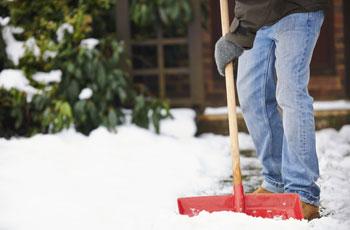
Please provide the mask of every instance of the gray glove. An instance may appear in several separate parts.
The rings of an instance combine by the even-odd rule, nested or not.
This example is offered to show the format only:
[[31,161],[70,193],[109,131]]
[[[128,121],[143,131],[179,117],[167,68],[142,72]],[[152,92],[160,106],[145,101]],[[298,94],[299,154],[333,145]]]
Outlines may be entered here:
[[214,54],[217,67],[219,73],[223,76],[225,75],[225,69],[226,65],[232,61],[234,59],[238,57],[242,54],[244,50],[240,47],[234,43],[225,39],[224,35],[216,42],[215,47],[215,54]]

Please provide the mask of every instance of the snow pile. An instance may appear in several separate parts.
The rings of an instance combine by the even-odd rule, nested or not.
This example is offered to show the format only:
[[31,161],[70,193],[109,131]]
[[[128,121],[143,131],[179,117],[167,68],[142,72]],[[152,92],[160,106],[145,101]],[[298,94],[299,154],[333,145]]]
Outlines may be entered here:
[[324,208],[323,215],[328,215],[335,218],[335,220],[349,227],[350,229],[350,208],[349,210],[350,202],[350,129],[350,125],[346,125],[338,132],[333,129],[328,129],[322,130],[317,133],[317,149],[319,160],[321,175],[319,182],[321,189],[321,203]]
[[[174,120],[167,121],[169,126],[162,131],[166,134],[157,135],[147,130],[130,125],[119,127],[117,133],[111,133],[103,128],[95,129],[88,138],[71,130],[54,135],[37,135],[33,137],[7,140],[0,139],[0,229],[27,230],[114,229],[123,230],[152,229],[157,230],[172,229],[185,230],[196,229],[200,230],[233,229],[285,230],[294,229],[309,230],[350,229],[347,221],[349,213],[346,209],[350,204],[348,196],[349,192],[349,174],[350,170],[349,159],[350,143],[349,136],[350,126],[344,127],[340,133],[329,130],[319,132],[317,137],[322,143],[318,143],[322,176],[321,185],[323,190],[322,201],[327,211],[331,209],[332,215],[311,222],[291,220],[284,221],[249,217],[243,214],[227,212],[221,212],[212,214],[202,213],[196,217],[180,216],[177,212],[176,198],[182,196],[213,194],[221,194],[227,191],[221,186],[221,181],[229,178],[231,171],[228,137],[209,134],[193,138],[193,123],[194,112],[189,110],[176,110]],[[240,134],[241,146],[248,149],[252,146],[250,136]],[[242,166],[249,164],[248,158],[242,157]]]
[[161,130],[161,134],[179,138],[188,138],[192,137],[196,134],[197,128],[195,123],[193,122],[196,116],[196,115],[195,111],[187,109],[174,109],[176,110],[172,110],[172,113],[173,119],[169,118],[162,121]]
[[118,128],[118,134],[113,134],[102,128],[95,130],[88,139],[72,131],[68,131],[57,135],[39,135],[29,139],[14,139],[10,141],[1,140],[0,171],[1,184],[0,189],[0,228],[9,229],[46,229],[151,229],[155,224],[164,225],[158,222],[160,215],[169,215],[181,219],[176,213],[176,197],[188,194],[211,193],[218,190],[218,179],[229,175],[229,162],[227,154],[217,154],[214,148],[207,146],[202,140],[190,139],[177,140],[172,137],[163,137],[142,129],[131,126]]

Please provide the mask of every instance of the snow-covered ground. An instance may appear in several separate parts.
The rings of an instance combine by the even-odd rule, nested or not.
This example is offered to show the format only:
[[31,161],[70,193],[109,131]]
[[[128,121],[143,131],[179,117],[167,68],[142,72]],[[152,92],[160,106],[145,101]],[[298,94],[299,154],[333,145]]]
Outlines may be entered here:
[[[177,229],[181,230],[234,229],[284,230],[293,229],[346,230],[350,229],[350,125],[343,127],[339,132],[331,129],[324,130],[317,132],[317,144],[322,177],[319,182],[322,189],[323,218],[309,222],[292,220],[285,221],[250,217],[240,213],[220,212],[211,214],[203,213],[194,218],[178,215],[176,200],[179,196],[214,194],[222,194],[230,191],[225,180],[229,180],[231,163],[228,137],[210,134],[195,137],[194,113],[190,110],[175,110],[175,120],[164,122],[162,135],[157,135],[152,132],[130,125],[119,127],[117,133],[111,133],[103,128],[95,129],[88,138],[71,130],[54,135],[37,135],[31,138],[14,138],[10,140],[0,139],[0,230],[94,230],[98,229],[109,230],[166,230]],[[242,160],[243,173],[249,173],[259,168],[257,159],[245,156]],[[250,137],[245,134],[240,134],[240,145],[243,150],[253,149]],[[250,177],[245,183],[247,187],[260,184],[257,175]]]
[[[350,110],[350,101],[346,100],[334,100],[332,101],[315,101],[313,105],[315,111],[319,111],[336,110]],[[209,115],[214,115],[227,114],[227,107],[223,106],[225,107],[208,107],[205,109],[204,114]],[[242,112],[240,108],[241,107],[237,107],[237,113],[241,113]]]

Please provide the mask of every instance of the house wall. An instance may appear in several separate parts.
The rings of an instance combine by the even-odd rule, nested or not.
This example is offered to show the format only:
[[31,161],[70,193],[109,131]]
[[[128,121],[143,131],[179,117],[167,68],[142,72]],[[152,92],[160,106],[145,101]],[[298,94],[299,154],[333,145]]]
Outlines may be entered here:
[[[330,12],[327,13],[324,24],[322,30],[325,31],[329,30],[327,34],[320,34],[325,36],[330,35],[334,37],[327,37],[328,41],[331,41],[332,43],[325,45],[321,46],[315,47],[319,49],[314,52],[314,58],[318,56],[321,53],[320,50],[331,50],[333,52],[329,54],[333,57],[328,61],[332,63],[334,71],[332,73],[322,72],[313,74],[311,75],[310,84],[310,94],[316,98],[322,100],[343,98],[346,96],[345,77],[345,46],[344,33],[345,29],[344,24],[343,5],[343,1],[347,0],[332,0],[332,5],[329,10]],[[329,24],[330,21],[333,24]]]
[[343,6],[344,26],[344,37],[345,45],[344,49],[345,55],[345,86],[347,97],[350,98],[350,1],[344,1],[343,3],[344,5]]

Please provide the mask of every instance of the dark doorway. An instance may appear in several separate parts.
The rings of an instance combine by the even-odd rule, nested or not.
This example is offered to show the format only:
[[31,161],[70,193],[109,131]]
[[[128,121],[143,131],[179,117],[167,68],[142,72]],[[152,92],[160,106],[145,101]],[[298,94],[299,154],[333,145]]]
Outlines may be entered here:
[[349,15],[350,9],[350,1],[346,0],[347,1],[343,1],[344,7],[343,11],[344,19],[344,29],[345,57],[345,87],[346,93],[348,98],[350,98],[350,13]]
[[330,2],[330,6],[325,13],[325,19],[321,30],[320,35],[315,48],[314,53],[311,64],[311,76],[323,76],[327,77],[331,75],[336,75],[335,64],[334,29],[334,9],[333,2]]

